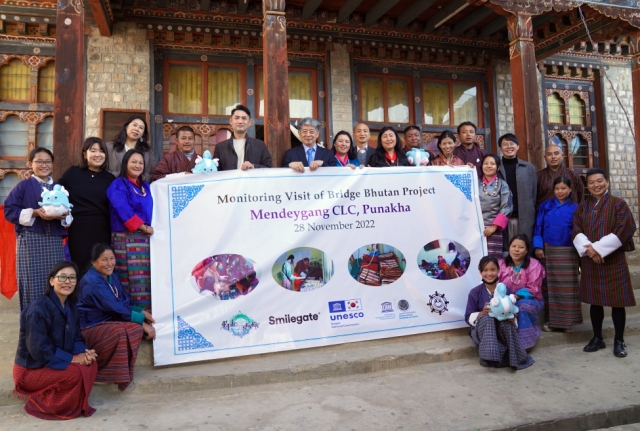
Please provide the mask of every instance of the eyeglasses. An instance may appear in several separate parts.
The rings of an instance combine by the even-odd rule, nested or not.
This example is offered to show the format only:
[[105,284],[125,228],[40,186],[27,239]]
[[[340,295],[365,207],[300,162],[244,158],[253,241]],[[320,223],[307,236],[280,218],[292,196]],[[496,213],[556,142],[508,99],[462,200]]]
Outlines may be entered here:
[[517,147],[518,145],[518,144],[511,142],[507,141],[503,141],[501,145],[501,147]]
[[52,166],[52,162],[53,163],[51,160],[42,161],[44,160],[36,160],[32,162],[34,163],[38,166],[42,166],[44,165],[48,166]]
[[303,130],[305,129],[301,130],[300,129],[299,133],[301,136],[310,135],[312,136],[317,134],[319,133],[316,129],[308,130]]
[[72,283],[76,283],[77,281],[77,277],[75,276],[60,275],[53,277],[55,278],[60,282],[64,282],[68,281]]

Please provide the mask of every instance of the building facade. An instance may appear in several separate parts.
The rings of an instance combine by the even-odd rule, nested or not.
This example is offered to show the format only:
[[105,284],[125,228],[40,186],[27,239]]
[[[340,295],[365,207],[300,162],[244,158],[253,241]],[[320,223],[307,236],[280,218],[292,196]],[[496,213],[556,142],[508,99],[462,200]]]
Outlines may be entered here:
[[175,131],[183,125],[191,125],[197,132],[196,148],[200,152],[229,137],[228,118],[233,105],[241,103],[251,108],[256,124],[249,133],[266,141],[276,164],[291,143],[289,124],[309,115],[322,121],[321,140],[327,147],[338,130],[352,130],[355,123],[366,122],[372,130],[372,145],[382,126],[390,124],[399,130],[416,123],[430,139],[466,120],[478,124],[478,143],[495,154],[499,135],[513,131],[521,141],[520,156],[542,169],[544,148],[553,138],[565,147],[565,164],[582,175],[590,167],[601,167],[611,174],[612,193],[625,198],[638,217],[638,153],[635,96],[640,97],[640,73],[638,45],[640,38],[640,6],[631,0],[599,1],[548,0],[535,2],[520,0],[277,0],[89,0],[85,11],[80,0],[0,0],[0,201],[25,174],[28,152],[37,145],[52,148],[56,157],[55,173],[58,177],[69,165],[78,162],[82,139],[95,135],[111,141],[126,119],[134,113],[145,114],[157,156],[175,146]]

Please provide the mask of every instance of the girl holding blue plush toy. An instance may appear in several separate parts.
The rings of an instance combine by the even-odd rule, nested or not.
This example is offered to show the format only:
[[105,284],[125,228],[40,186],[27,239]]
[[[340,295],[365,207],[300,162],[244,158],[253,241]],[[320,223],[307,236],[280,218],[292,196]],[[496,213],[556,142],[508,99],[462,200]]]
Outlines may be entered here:
[[504,284],[498,282],[498,276],[500,269],[498,260],[492,256],[486,256],[481,259],[478,267],[483,283],[477,286],[470,291],[466,308],[465,317],[466,322],[471,326],[470,335],[474,344],[478,349],[480,360],[480,365],[487,367],[504,367],[509,366],[515,369],[525,369],[535,362],[522,346],[515,322],[515,317],[513,313],[517,312],[517,308],[513,306],[513,298],[506,297],[506,289]]
[[65,191],[51,179],[54,157],[49,149],[38,147],[30,152],[28,165],[33,171],[31,177],[20,182],[12,189],[4,203],[4,213],[6,220],[14,224],[17,238],[17,280],[20,304],[20,309],[24,310],[31,302],[43,295],[48,279],[49,270],[58,262],[64,259],[63,239],[67,236],[67,228],[71,223],[69,205],[60,211],[48,212],[49,200],[45,197],[57,193],[66,198]]
[[500,269],[498,277],[499,282],[506,284],[508,294],[514,294],[517,300],[516,305],[519,309],[517,318],[518,332],[522,344],[525,349],[530,349],[535,345],[540,336],[541,332],[537,325],[537,317],[544,305],[541,286],[546,275],[545,270],[541,263],[530,256],[531,244],[526,234],[520,234],[513,237],[509,244],[509,255],[499,261]]

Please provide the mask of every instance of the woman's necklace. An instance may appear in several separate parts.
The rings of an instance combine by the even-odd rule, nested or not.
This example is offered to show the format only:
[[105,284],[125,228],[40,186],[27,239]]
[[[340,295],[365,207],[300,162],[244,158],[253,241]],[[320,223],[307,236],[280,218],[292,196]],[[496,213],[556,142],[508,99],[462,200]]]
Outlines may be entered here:
[[132,188],[135,194],[142,197],[145,197],[147,193],[142,183],[141,182],[140,187],[141,192],[138,192],[138,191],[134,185],[132,185]]
[[[483,176],[483,196],[486,196],[488,193],[488,187],[492,182],[493,180],[489,181],[486,177],[487,176]],[[498,191],[497,182],[496,180],[495,182],[494,189],[490,196],[494,197],[497,196]]]
[[522,261],[519,265],[515,266],[511,266],[511,274],[510,279],[513,284],[517,286],[521,283],[522,274],[521,273],[522,265]]
[[112,292],[116,298],[119,298],[118,292],[116,288],[111,284],[111,276],[109,276],[107,280],[108,282],[108,284]]

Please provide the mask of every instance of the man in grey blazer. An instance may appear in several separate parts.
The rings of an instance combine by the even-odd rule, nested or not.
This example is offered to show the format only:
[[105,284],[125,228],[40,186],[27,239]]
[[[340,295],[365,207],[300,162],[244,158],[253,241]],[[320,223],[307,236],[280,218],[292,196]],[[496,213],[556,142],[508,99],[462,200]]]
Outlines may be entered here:
[[213,158],[219,159],[218,171],[239,169],[244,171],[245,170],[257,168],[272,168],[272,159],[265,142],[247,136],[248,130],[253,123],[249,109],[242,105],[237,105],[231,112],[230,124],[233,132],[233,137],[217,144],[215,148]]
[[502,154],[502,162],[500,168],[500,175],[508,184],[513,196],[513,210],[510,217],[507,231],[509,237],[505,244],[508,245],[508,241],[514,236],[518,234],[526,234],[531,241],[536,218],[535,207],[537,195],[537,176],[535,168],[532,164],[518,158],[517,153],[519,146],[518,138],[514,135],[509,133],[500,137],[498,141],[498,145]]
[[362,167],[363,166],[367,166],[367,162],[370,156],[375,153],[375,148],[371,147],[368,145],[370,137],[370,130],[367,124],[363,123],[359,123],[354,126],[353,137],[357,146],[357,157]]

